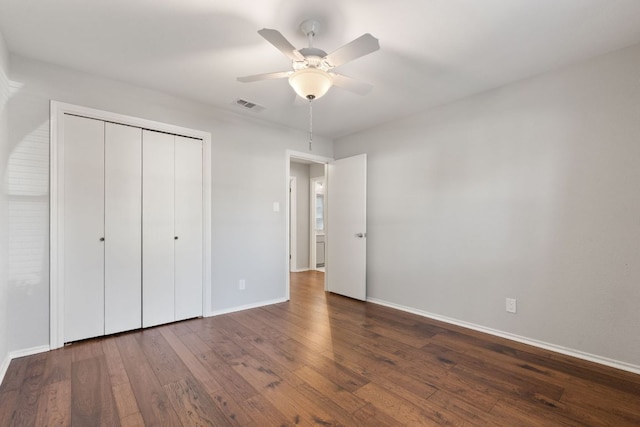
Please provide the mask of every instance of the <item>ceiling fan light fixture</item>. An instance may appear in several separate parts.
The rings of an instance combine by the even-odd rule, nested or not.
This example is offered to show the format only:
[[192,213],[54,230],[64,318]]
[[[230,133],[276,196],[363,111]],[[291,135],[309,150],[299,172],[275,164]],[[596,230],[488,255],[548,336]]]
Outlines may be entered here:
[[300,70],[294,72],[288,79],[289,83],[296,93],[303,98],[310,100],[317,99],[325,95],[333,84],[333,79],[327,72],[311,67]]

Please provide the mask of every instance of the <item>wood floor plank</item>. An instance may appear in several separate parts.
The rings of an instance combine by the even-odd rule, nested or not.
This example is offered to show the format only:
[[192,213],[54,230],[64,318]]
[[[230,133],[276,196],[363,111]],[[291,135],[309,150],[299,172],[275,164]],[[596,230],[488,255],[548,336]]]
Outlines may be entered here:
[[70,381],[71,377],[71,370],[72,358],[70,348],[63,348],[58,351],[48,353],[43,380],[45,385],[53,384],[60,381]]
[[502,424],[501,420],[489,413],[490,412],[478,411],[477,407],[445,391],[439,390],[427,398],[429,403],[435,406],[434,408],[440,407],[450,413],[454,413],[461,418],[474,425],[492,426],[497,426]]
[[73,425],[103,425],[116,426],[120,425],[118,413],[109,380],[106,363],[104,357],[96,357],[92,358],[82,358],[72,363],[71,392],[71,419]]
[[549,411],[541,411],[536,408],[531,406],[528,402],[521,401],[517,399],[510,399],[506,400],[500,400],[491,411],[491,414],[498,419],[501,425],[512,425],[537,427],[542,426],[581,426],[585,424],[576,420],[569,420],[563,417],[556,415]]
[[567,405],[570,411],[575,414],[578,419],[586,418],[589,419],[593,418],[608,421],[602,425],[636,425],[640,426],[640,395],[633,395],[615,390],[600,390],[596,387],[579,389],[571,388],[567,389],[563,395],[561,402]]
[[211,398],[202,387],[200,383],[189,378],[163,385],[168,397],[181,421],[182,425],[188,426],[192,425],[203,426],[236,426],[240,425],[234,417],[236,416],[228,417],[220,411]]
[[98,338],[96,339],[86,340],[69,344],[65,347],[69,350],[71,350],[72,361],[75,362],[80,361],[86,359],[90,359],[103,356],[102,343],[103,338]]
[[104,354],[111,383],[114,385],[119,385],[129,383],[129,379],[120,354],[115,338],[107,338],[102,341],[103,354]]
[[346,367],[365,376],[382,387],[393,390],[399,387],[408,391],[420,399],[424,396],[429,396],[439,389],[446,390],[454,394],[460,399],[470,404],[483,412],[489,411],[495,404],[499,398],[489,393],[485,385],[466,383],[452,373],[436,367],[427,372],[412,370],[402,370],[381,361],[372,353],[355,353],[347,349],[344,353],[336,346],[333,352],[327,354]]
[[212,372],[205,367],[202,363],[186,345],[181,339],[191,334],[185,333],[179,337],[174,334],[174,329],[169,327],[161,328],[160,332],[188,368],[193,375],[202,385],[205,391],[211,398],[213,403],[223,415],[227,417],[232,425],[246,425],[251,421],[241,405],[234,399],[231,393],[226,392],[224,387],[218,382]]
[[[201,362],[196,356],[175,334],[172,329],[167,328],[163,328],[160,332],[176,354],[195,378],[206,384],[207,392],[210,393],[214,393],[222,389],[222,387],[211,373]],[[184,334],[183,337],[190,334]]]
[[22,357],[11,360],[4,378],[0,387],[0,394],[11,391],[19,391],[25,379],[25,375],[27,367],[31,361],[31,357]]
[[[426,412],[421,408],[411,403],[399,396],[379,386],[374,383],[370,383],[356,391],[355,394],[368,402],[395,419],[408,426],[418,426],[450,424],[454,424],[454,422],[441,419],[437,416],[433,418],[432,414]],[[454,425],[472,425],[460,420],[456,420]]]
[[35,421],[39,404],[39,400],[42,394],[42,388],[45,386],[44,381],[44,374],[46,367],[46,354],[38,354],[30,357],[25,358],[27,363],[23,377],[23,381],[18,390],[17,398],[11,424],[16,426],[29,425],[35,425]]
[[259,393],[255,388],[233,369],[233,365],[228,364],[223,360],[212,350],[208,352],[202,353],[198,355],[199,358],[206,367],[211,370],[212,375],[214,375],[217,381],[225,391],[235,397],[238,403],[251,398]]
[[0,426],[9,426],[18,425],[13,422],[15,418],[16,412],[16,403],[18,399],[19,390],[7,390],[0,393]]
[[234,369],[256,388],[278,411],[284,414],[288,421],[294,424],[335,426],[341,424],[334,419],[334,414],[330,413],[297,391],[296,387],[288,383],[259,361],[249,356],[245,356],[240,364],[234,366]]
[[35,426],[67,426],[71,425],[71,404],[72,400],[71,391],[71,379],[68,380],[55,382],[47,385],[43,388],[39,401],[35,422]]
[[366,402],[340,386],[334,383],[310,367],[305,366],[294,372],[297,376],[304,380],[305,383],[317,390],[321,395],[325,396],[347,412],[352,413],[366,405]]
[[120,419],[121,425],[123,427],[146,427],[146,425],[142,416],[140,413],[134,413],[136,414],[132,414]]
[[137,336],[137,341],[147,360],[149,361],[160,384],[164,385],[177,382],[186,377],[192,376],[190,372],[184,363],[171,347],[159,331],[159,327],[144,331]]
[[369,403],[353,413],[354,425],[360,426],[393,427],[406,426],[406,424],[401,422],[393,417],[384,412],[372,404]]
[[291,273],[291,301],[213,317],[191,320],[79,342],[49,352],[13,360],[0,387],[0,426],[82,425],[167,426],[202,425],[255,427],[276,426],[388,426],[411,425],[536,426],[602,426],[623,427],[640,425],[640,376],[423,317],[325,292],[323,272]]
[[102,345],[110,381],[120,420],[122,424],[140,424],[143,420],[138,405],[119,351],[116,342],[116,338],[108,338],[102,341]]
[[138,422],[142,420],[142,415],[138,406],[134,391],[129,383],[124,383],[120,384],[112,384],[112,390],[121,423],[130,422],[134,421]]
[[169,401],[156,376],[154,370],[150,365],[136,338],[140,333],[136,332],[117,337],[118,348],[122,356],[122,360],[139,408],[145,424],[150,425],[180,425],[180,421]]
[[269,402],[280,412],[286,417],[287,421],[293,424],[299,424],[301,419],[308,423],[312,419],[312,415],[305,409],[307,405],[300,405],[294,400],[288,399],[287,396],[297,394],[292,386],[288,385],[270,369],[265,367],[258,361],[246,355],[242,362],[234,366],[234,369],[264,397]]
[[286,416],[273,405],[262,395],[256,393],[256,395],[246,400],[244,405],[245,409],[253,421],[253,423],[246,425],[254,427],[266,426],[280,426],[284,427],[289,426],[293,426],[296,419],[289,421]]

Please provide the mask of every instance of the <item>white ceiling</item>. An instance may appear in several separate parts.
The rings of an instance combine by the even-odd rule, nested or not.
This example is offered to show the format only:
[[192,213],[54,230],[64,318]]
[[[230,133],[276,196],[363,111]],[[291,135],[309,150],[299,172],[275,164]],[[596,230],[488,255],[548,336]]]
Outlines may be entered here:
[[[278,29],[296,48],[306,47],[306,39],[297,27],[303,19],[314,18],[323,26],[314,46],[330,52],[368,31],[380,40],[381,50],[338,68],[338,72],[374,84],[373,92],[363,97],[333,87],[326,96],[314,102],[314,132],[334,139],[381,123],[590,57],[640,42],[640,0],[217,0],[0,0],[0,29],[11,52],[154,89],[298,129],[308,129],[308,109],[304,101],[296,102],[286,79],[239,84],[235,77],[290,69],[290,61],[256,33],[262,27]],[[259,113],[243,110],[234,104],[238,97],[266,107]]]

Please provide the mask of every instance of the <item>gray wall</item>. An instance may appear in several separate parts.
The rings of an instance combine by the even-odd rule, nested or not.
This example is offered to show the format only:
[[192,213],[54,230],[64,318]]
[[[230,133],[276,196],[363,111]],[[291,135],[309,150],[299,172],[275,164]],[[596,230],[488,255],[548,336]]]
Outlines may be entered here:
[[[7,322],[0,327],[0,338],[8,333],[8,351],[32,348],[49,344],[49,304],[48,197],[49,103],[50,99],[210,132],[212,137],[212,307],[217,312],[243,306],[284,298],[287,269],[285,263],[286,211],[273,212],[273,201],[286,206],[286,150],[307,151],[306,134],[283,128],[160,93],[17,56],[11,56],[11,80],[18,89],[12,96],[9,109],[8,176],[11,191],[9,207],[11,236]],[[332,142],[317,136],[314,140],[314,154],[332,157]],[[239,279],[246,279],[246,291],[237,290]],[[2,283],[0,296],[6,294],[6,286]]]
[[310,178],[324,177],[325,173],[325,165],[323,164],[313,164],[309,166],[310,168]]
[[290,175],[296,177],[296,191],[297,200],[296,223],[296,270],[305,270],[309,268],[309,250],[310,246],[309,242],[310,234],[309,224],[310,214],[309,210],[310,206],[309,196],[310,186],[310,165],[306,164],[291,162],[290,169]]
[[[634,365],[640,367],[640,191],[640,45],[481,94],[338,140],[333,147],[337,158],[368,153],[368,297]],[[505,297],[518,298],[518,314],[505,313]]]
[[8,54],[3,37],[0,33],[0,180],[0,293],[0,379],[3,375],[3,364],[6,363],[9,350],[8,343],[8,336],[9,332],[8,325],[7,308],[8,286],[8,239],[7,193],[6,174],[8,154],[8,106],[10,89],[9,84],[9,69]]

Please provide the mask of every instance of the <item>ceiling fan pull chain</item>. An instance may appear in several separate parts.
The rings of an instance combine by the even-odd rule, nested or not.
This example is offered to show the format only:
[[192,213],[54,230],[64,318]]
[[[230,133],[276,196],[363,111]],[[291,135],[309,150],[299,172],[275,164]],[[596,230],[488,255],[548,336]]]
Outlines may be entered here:
[[309,151],[312,151],[313,131],[312,122],[313,115],[312,112],[312,99],[309,99]]

